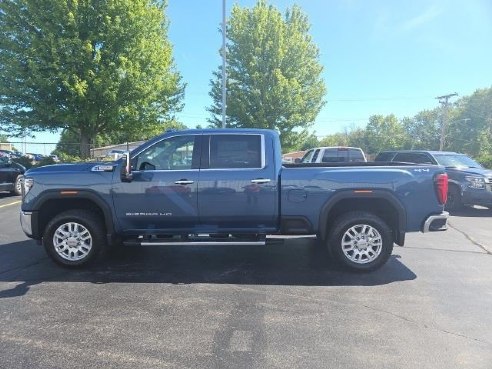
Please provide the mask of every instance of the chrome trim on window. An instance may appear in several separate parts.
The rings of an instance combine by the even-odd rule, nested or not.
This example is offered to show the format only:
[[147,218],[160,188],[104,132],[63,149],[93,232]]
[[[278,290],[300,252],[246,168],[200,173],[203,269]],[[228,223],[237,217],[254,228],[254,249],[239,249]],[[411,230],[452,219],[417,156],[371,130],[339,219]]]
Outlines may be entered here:
[[148,171],[132,170],[132,172],[166,172],[170,171],[177,172],[175,171],[206,170],[232,170],[230,169],[239,170],[254,170],[265,169],[266,165],[266,153],[265,151],[266,147],[265,134],[259,133],[237,133],[231,132],[205,133],[201,132],[196,134],[176,134],[165,137],[155,142],[151,145],[145,147],[131,156],[131,160],[132,160],[149,148],[166,140],[176,137],[191,136],[196,136],[209,135],[208,150],[208,155],[210,160],[210,141],[213,136],[225,135],[246,136],[260,136],[261,154],[261,167],[257,168],[210,168],[190,169],[168,170],[158,170]]
[[132,173],[151,173],[170,172],[187,172],[194,171],[198,172],[200,170],[198,169],[158,169],[154,170],[132,170]]

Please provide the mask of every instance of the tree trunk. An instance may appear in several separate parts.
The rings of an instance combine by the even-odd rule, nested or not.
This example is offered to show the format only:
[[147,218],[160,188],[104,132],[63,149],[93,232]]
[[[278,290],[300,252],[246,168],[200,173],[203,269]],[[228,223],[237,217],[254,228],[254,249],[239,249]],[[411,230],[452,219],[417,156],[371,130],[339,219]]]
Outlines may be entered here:
[[81,130],[80,135],[80,156],[82,159],[86,159],[90,157],[91,141],[91,137],[85,132]]

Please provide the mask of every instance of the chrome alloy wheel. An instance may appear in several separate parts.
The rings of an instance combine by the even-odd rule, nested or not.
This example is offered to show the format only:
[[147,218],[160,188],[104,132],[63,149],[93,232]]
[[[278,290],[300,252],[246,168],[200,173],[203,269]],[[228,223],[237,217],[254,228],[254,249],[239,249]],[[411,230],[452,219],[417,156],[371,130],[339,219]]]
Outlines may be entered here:
[[92,247],[92,236],[87,228],[80,224],[75,222],[69,222],[60,225],[53,234],[53,243],[55,250],[59,256],[68,261],[76,261],[86,258]]
[[15,191],[17,194],[21,194],[22,193],[23,177],[24,176],[20,175],[16,178],[15,185]]
[[348,229],[344,234],[341,242],[342,250],[345,256],[351,261],[358,264],[365,264],[374,261],[381,253],[383,242],[382,237],[378,230],[371,226],[366,224],[357,224]]

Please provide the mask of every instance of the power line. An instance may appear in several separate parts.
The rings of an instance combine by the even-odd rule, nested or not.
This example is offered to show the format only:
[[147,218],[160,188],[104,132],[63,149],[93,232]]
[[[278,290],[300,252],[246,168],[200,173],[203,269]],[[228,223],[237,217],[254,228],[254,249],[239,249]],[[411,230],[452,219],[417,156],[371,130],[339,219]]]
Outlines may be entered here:
[[372,97],[350,98],[346,98],[328,99],[328,102],[353,102],[374,101],[384,101],[405,100],[427,100],[433,98],[429,96],[423,97],[411,97],[399,96],[395,96],[393,97]]

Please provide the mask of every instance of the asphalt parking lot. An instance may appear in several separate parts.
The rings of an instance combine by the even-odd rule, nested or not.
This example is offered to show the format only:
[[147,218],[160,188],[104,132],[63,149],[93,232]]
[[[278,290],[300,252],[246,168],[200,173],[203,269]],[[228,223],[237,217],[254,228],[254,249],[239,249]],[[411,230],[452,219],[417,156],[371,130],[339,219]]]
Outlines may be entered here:
[[477,208],[467,209],[451,217],[449,230],[441,233],[407,235],[406,247],[395,247],[392,258],[381,270],[370,274],[348,274],[329,262],[315,249],[311,240],[290,240],[284,244],[264,247],[172,247],[127,248],[86,270],[68,271],[55,266],[46,256],[43,249],[23,235],[18,222],[19,198],[0,194],[0,368],[335,368],[492,368],[492,211]]

